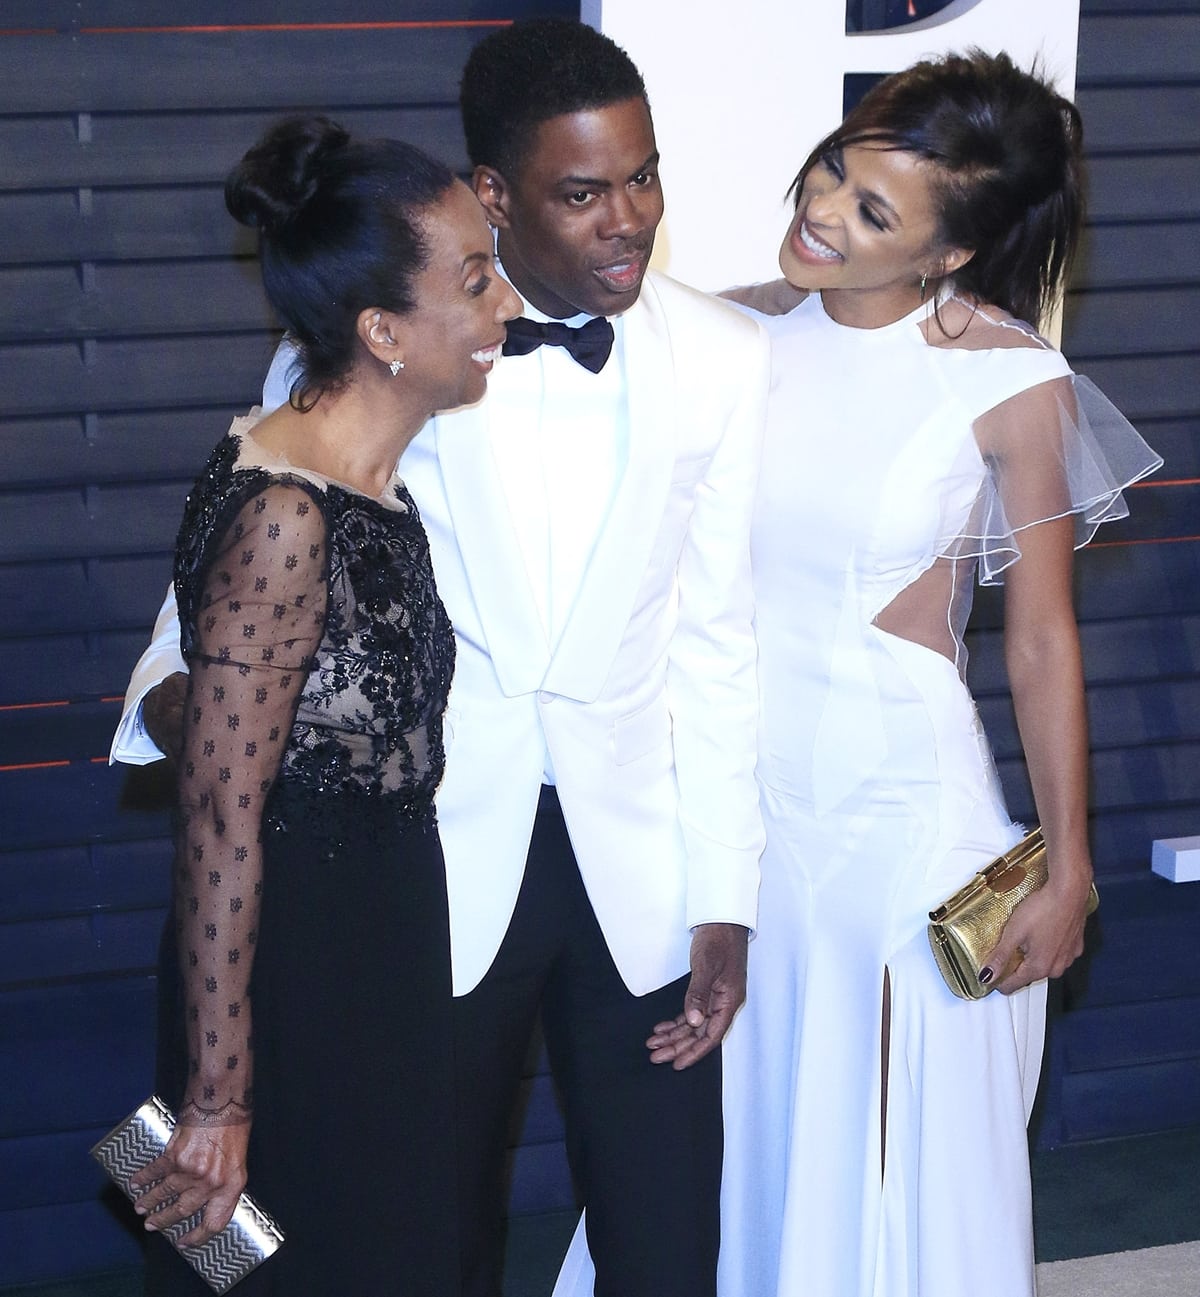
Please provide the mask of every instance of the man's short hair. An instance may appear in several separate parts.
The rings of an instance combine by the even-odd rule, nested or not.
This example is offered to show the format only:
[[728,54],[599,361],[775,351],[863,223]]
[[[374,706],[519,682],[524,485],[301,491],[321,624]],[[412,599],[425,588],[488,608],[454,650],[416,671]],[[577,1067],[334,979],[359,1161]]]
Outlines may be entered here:
[[586,24],[566,19],[546,18],[517,22],[490,35],[474,48],[465,66],[460,87],[460,103],[469,158],[473,166],[491,166],[511,180],[524,158],[536,129],[543,121],[638,97],[647,100],[643,79],[631,59],[616,43]]

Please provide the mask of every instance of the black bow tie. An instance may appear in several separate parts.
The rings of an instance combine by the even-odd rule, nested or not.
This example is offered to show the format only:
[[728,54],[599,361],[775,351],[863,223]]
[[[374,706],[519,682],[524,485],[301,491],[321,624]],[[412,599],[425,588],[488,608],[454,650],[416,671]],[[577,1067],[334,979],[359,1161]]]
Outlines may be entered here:
[[526,355],[544,344],[564,347],[577,362],[592,373],[599,373],[609,357],[614,339],[614,332],[611,323],[603,317],[596,317],[579,327],[572,327],[556,321],[542,323],[521,317],[507,322],[507,337],[502,350],[504,355]]

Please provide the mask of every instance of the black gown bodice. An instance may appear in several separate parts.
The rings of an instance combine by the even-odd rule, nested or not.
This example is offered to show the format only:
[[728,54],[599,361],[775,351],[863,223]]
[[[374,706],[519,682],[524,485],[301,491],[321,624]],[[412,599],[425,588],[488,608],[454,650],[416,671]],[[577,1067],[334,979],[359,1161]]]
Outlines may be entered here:
[[[314,790],[351,790],[397,800],[419,815],[428,808],[443,771],[442,720],[454,663],[454,637],[434,584],[428,545],[415,505],[402,483],[394,484],[394,506],[330,483],[321,489],[308,478],[237,466],[241,439],[232,434],[219,443],[187,504],[177,551],[175,575],[184,656],[193,671],[197,660],[228,667],[261,683],[254,697],[291,736],[282,753],[282,775]],[[271,593],[275,576],[303,564],[323,572],[326,594],[319,645],[307,657],[294,649],[295,610],[284,610]],[[323,554],[294,554],[277,522],[265,520],[270,492],[299,492],[288,509],[320,511],[327,537]],[[277,677],[293,670],[306,673],[292,720]],[[321,621],[320,599],[304,599],[311,629]],[[209,723],[228,729],[237,718],[219,717]]]

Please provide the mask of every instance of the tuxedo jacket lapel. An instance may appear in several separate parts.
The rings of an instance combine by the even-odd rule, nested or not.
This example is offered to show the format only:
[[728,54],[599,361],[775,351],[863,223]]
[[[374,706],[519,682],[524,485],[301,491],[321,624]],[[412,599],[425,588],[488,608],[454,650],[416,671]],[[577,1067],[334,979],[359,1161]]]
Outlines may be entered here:
[[[489,652],[505,695],[512,696],[540,689],[549,656],[548,640],[529,582],[500,477],[494,462],[488,415],[488,398],[475,406],[436,420],[436,450],[456,544],[460,551]],[[494,389],[501,381],[506,365],[500,364],[490,380]]]
[[542,685],[544,689],[587,703],[597,698],[620,645],[661,524],[676,452],[674,420],[674,370],[667,327],[649,280],[645,283],[637,304],[624,314],[622,327],[629,424],[629,458],[606,523],[598,539],[562,637]]
[[506,386],[520,382],[520,370],[510,361],[500,363],[489,379],[490,395],[476,406],[436,419],[436,451],[453,529],[490,654],[505,694],[511,696],[543,689],[584,702],[597,698],[622,640],[661,522],[675,457],[674,370],[666,324],[651,285],[647,281],[637,304],[624,314],[622,327],[629,424],[629,459],[560,642],[552,657],[493,455],[488,410],[493,401],[504,400]]

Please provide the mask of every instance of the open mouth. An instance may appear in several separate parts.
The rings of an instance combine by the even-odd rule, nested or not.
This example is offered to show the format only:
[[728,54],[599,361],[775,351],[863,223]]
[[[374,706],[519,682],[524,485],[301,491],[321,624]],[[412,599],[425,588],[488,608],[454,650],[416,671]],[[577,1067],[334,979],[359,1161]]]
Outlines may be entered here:
[[503,342],[496,342],[471,353],[471,360],[485,367],[489,367],[499,359],[502,353]]
[[646,254],[641,254],[597,269],[593,272],[607,287],[618,292],[626,292],[636,287],[640,282],[644,274],[646,263]]
[[805,221],[801,221],[797,229],[795,238],[805,250],[815,257],[828,262],[839,261],[843,259],[841,254],[815,235]]

